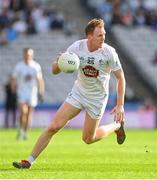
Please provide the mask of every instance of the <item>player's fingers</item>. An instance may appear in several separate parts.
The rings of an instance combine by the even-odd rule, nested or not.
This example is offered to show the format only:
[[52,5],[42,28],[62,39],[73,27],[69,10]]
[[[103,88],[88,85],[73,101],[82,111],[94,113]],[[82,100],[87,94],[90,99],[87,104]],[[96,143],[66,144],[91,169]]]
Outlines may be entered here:
[[122,113],[121,116],[121,123],[123,121],[124,117],[124,113]]
[[122,113],[120,113],[119,118],[119,122],[123,121],[122,120]]
[[60,56],[64,53],[66,52],[64,51],[60,52],[59,52],[58,56]]
[[57,63],[61,55],[58,55],[56,59]]
[[110,113],[111,114],[115,113],[115,108],[113,108]]
[[61,52],[57,54],[57,58],[56,58],[58,62],[59,57],[64,53]]
[[116,113],[115,112],[114,121],[118,122],[119,120],[119,115]]
[[122,120],[122,113],[116,113],[115,116],[115,121],[117,122],[121,122]]
[[120,113],[119,122],[122,122],[124,117],[124,113]]

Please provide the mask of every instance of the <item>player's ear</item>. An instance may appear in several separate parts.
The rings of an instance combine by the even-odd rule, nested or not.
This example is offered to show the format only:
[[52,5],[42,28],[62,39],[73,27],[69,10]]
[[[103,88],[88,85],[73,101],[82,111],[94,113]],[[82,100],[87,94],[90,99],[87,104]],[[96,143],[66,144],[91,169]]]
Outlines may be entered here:
[[89,40],[93,38],[93,34],[91,33],[90,32],[87,36],[87,40],[88,38]]

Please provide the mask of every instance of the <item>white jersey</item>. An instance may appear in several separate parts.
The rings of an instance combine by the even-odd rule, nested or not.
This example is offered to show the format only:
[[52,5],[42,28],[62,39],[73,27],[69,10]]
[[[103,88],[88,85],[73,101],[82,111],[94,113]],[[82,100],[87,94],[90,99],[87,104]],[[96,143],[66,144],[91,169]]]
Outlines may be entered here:
[[68,52],[72,52],[78,55],[80,60],[80,66],[79,68],[77,80],[75,81],[74,88],[77,88],[79,92],[83,96],[94,100],[103,101],[104,97],[109,95],[108,94],[109,84],[110,75],[111,71],[115,71],[122,68],[117,54],[114,48],[104,43],[102,48],[100,48],[94,52],[90,52],[88,49],[87,44],[87,39],[83,39],[75,42],[67,49]]
[[14,70],[13,73],[13,77],[16,78],[17,82],[17,92],[18,98],[25,101],[27,98],[29,102],[33,102],[34,107],[37,103],[37,94],[38,90],[37,79],[38,77],[42,77],[41,67],[37,62],[33,61],[31,63],[27,64],[26,63],[22,61],[23,62],[20,62],[16,65]]

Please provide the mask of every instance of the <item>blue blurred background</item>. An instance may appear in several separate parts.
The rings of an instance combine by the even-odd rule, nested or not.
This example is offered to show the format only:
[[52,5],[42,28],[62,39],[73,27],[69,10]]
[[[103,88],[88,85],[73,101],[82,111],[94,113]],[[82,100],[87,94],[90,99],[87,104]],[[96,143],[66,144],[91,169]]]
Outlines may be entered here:
[[[94,17],[104,19],[106,24],[105,27],[107,32],[105,41],[115,48],[119,55],[125,74],[127,83],[125,100],[126,120],[126,124],[127,128],[147,128],[152,129],[157,127],[157,117],[156,113],[157,101],[157,16],[157,0],[52,0],[0,0],[0,126],[5,128],[12,127],[12,114],[9,114],[9,123],[8,127],[5,124],[5,113],[7,90],[7,85],[14,66],[18,62],[22,60],[22,50],[26,47],[30,47],[34,49],[35,56],[35,60],[41,64],[44,77],[46,90],[43,102],[38,105],[34,113],[32,127],[45,127],[53,117],[56,110],[65,99],[73,84],[76,77],[77,73],[71,74],[60,74],[56,76],[51,74],[51,67],[52,61],[57,54],[64,51],[74,41],[85,37],[84,32],[84,28],[87,22]],[[108,114],[115,104],[116,94],[115,79],[111,76],[110,89],[110,95],[106,112],[103,117],[102,123],[107,123],[114,118]],[[83,112],[70,123],[66,127],[74,127],[78,128],[82,126],[83,120]],[[16,118],[18,122],[18,107],[17,109]]]

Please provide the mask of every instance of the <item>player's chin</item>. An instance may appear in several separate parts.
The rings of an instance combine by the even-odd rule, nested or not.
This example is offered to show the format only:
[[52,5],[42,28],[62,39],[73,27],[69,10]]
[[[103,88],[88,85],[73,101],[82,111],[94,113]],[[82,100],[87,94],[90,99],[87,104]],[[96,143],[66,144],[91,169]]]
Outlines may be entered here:
[[102,41],[99,45],[99,48],[102,48],[103,47],[103,43]]

